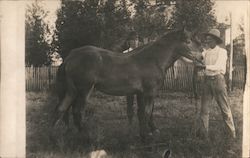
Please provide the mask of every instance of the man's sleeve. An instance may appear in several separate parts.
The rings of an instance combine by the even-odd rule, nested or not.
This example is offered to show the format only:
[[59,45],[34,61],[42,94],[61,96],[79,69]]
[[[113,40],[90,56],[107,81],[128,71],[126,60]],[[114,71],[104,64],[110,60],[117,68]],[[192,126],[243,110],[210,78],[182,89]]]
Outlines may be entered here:
[[189,63],[193,63],[193,61],[185,57],[181,57],[180,59],[185,62]]

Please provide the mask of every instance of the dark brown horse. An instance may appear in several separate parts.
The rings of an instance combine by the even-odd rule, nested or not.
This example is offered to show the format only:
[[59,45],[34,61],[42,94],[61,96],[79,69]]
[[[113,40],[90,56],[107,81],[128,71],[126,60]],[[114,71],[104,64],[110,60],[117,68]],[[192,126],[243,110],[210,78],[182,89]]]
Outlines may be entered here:
[[63,115],[72,105],[74,121],[76,125],[80,128],[81,118],[81,109],[86,103],[87,98],[94,86],[98,90],[107,94],[118,96],[131,96],[136,95],[137,99],[139,124],[141,137],[144,138],[155,128],[151,113],[153,108],[153,101],[158,91],[161,87],[164,79],[165,70],[171,66],[179,57],[183,56],[193,60],[201,60],[201,53],[194,53],[199,51],[199,47],[192,40],[190,32],[183,30],[177,31],[169,32],[154,42],[140,49],[128,54],[120,54],[100,48],[92,46],[86,46],[72,50],[59,69],[58,80],[60,83],[60,91],[63,93],[59,93],[60,104],[57,108],[56,120],[60,119]]

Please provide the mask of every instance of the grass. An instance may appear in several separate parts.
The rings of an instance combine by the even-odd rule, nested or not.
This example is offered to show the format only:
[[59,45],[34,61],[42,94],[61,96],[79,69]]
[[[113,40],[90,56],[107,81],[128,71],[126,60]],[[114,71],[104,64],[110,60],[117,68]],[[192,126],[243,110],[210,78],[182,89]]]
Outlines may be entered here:
[[[89,153],[94,150],[103,149],[107,152],[109,158],[145,158],[149,157],[160,158],[163,151],[167,148],[171,149],[172,153],[172,158],[197,158],[207,151],[208,146],[204,142],[194,138],[190,133],[194,118],[195,110],[194,104],[185,93],[176,92],[160,94],[155,103],[154,117],[157,125],[161,132],[154,140],[155,143],[164,143],[165,145],[161,147],[156,147],[149,151],[141,147],[139,136],[138,122],[135,116],[132,131],[128,131],[128,126],[126,112],[126,101],[124,97],[116,97],[105,95],[100,93],[96,93],[91,96],[88,104],[83,112],[84,120],[86,127],[86,131],[79,133],[73,125],[71,117],[70,126],[68,130],[65,126],[59,126],[56,128],[52,128],[50,122],[53,115],[52,111],[57,101],[53,94],[44,92],[27,92],[26,96],[27,102],[27,157],[30,158],[61,158],[65,157],[70,158],[80,158],[89,157]],[[218,107],[215,103],[212,107],[210,119],[210,133],[212,141],[211,147],[214,157],[220,158],[223,153],[222,147],[224,142],[223,139],[224,131],[223,133],[222,118]],[[233,112],[237,133],[237,139],[234,143],[234,150],[240,158],[241,153],[242,131],[242,99],[243,94],[241,90],[236,90],[229,95],[229,101]],[[88,131],[89,137],[85,136]]]

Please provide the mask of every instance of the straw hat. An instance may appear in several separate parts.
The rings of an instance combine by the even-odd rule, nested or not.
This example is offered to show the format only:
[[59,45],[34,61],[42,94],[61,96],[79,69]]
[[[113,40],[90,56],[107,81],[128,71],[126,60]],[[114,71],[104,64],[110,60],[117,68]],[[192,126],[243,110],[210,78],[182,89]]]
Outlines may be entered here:
[[215,38],[218,44],[221,44],[223,41],[220,36],[220,31],[217,29],[211,29],[208,33],[204,33],[205,36],[209,35]]

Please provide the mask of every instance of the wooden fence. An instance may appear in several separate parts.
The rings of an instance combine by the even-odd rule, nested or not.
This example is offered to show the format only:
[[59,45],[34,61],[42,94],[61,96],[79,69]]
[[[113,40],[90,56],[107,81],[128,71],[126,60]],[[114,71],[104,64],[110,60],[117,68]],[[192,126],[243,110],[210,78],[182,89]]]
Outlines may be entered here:
[[[58,67],[26,67],[26,90],[29,91],[38,91],[47,90],[52,88],[56,85],[54,85],[56,77],[56,74]],[[166,77],[164,81],[163,91],[188,91],[192,90],[192,82],[193,66],[191,65],[185,66],[187,65],[177,65],[170,67],[166,72]],[[244,67],[238,67],[234,69],[233,74],[233,78],[232,85],[233,83],[233,88],[239,88],[243,89],[245,81],[245,74]]]
[[246,81],[246,68],[243,66],[236,66],[233,71],[232,76],[233,77],[232,82],[232,88],[237,88],[244,89],[244,88]]
[[186,66],[180,65],[175,65],[171,67],[166,71],[166,72],[163,89],[163,91],[173,90],[174,91],[187,91],[192,90],[192,82],[193,66],[191,65]]
[[56,78],[56,74],[58,67],[26,67],[26,91],[39,91],[46,90],[50,89],[54,87],[54,85]]

